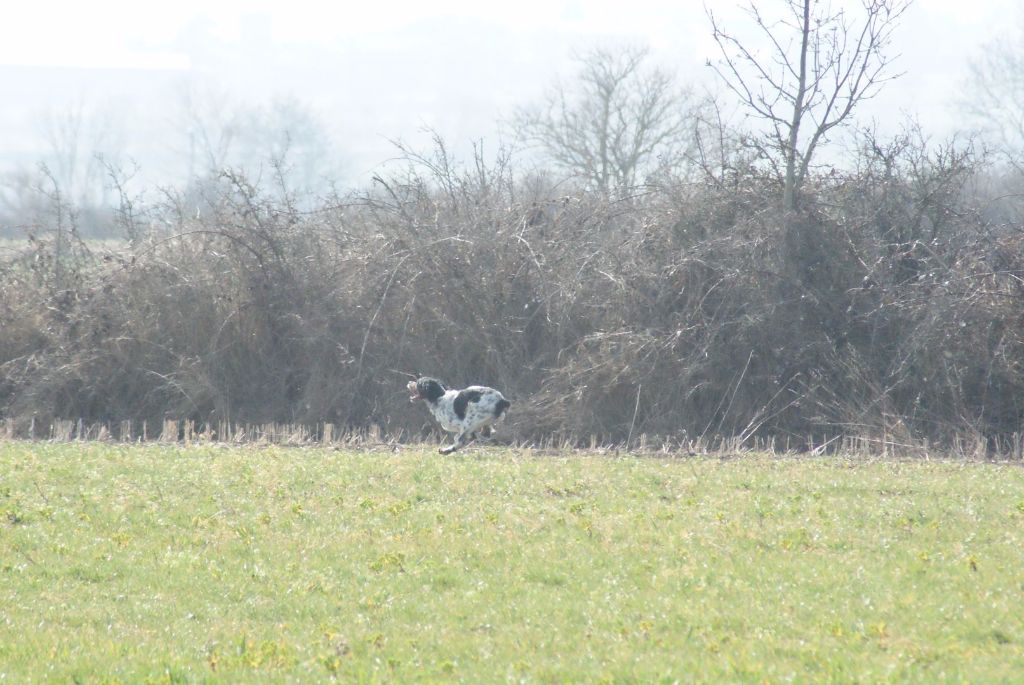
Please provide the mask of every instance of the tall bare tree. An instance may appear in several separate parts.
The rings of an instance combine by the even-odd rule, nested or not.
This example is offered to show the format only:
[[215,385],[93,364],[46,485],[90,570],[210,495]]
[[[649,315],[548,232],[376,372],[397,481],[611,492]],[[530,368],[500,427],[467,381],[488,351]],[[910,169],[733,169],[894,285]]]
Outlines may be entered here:
[[990,142],[996,144],[1009,161],[1019,170],[1024,171],[1024,11],[1020,16],[1019,24],[1015,31],[995,39],[985,46],[984,53],[970,64],[970,81],[967,85],[962,103],[966,111],[981,124]]
[[187,174],[190,179],[218,172],[227,166],[241,127],[237,105],[226,91],[208,83],[189,81],[180,85],[177,119],[173,125],[187,136],[184,147],[175,141],[175,149],[185,149],[187,156]]
[[46,149],[41,161],[48,167],[45,176],[61,186],[61,192],[69,202],[85,206],[105,203],[103,169],[97,156],[116,161],[122,157],[124,145],[124,122],[112,104],[94,105],[81,100],[63,106],[49,109],[39,117],[40,130],[46,142]]
[[587,184],[604,193],[634,186],[642,174],[679,158],[687,140],[691,95],[677,86],[672,75],[662,69],[645,66],[650,51],[642,46],[622,49],[597,48],[576,57],[581,69],[571,84],[558,83],[550,88],[539,105],[518,109],[512,124],[523,139],[540,147],[554,164],[584,180]]
[[[781,180],[783,188],[783,207],[794,211],[799,203],[799,192],[806,179],[815,153],[833,129],[847,122],[859,103],[876,96],[883,84],[899,75],[891,72],[892,58],[886,54],[899,19],[911,0],[860,0],[854,3],[825,0],[783,0],[772,3],[751,1],[745,9],[765,43],[767,51],[726,31],[710,9],[706,10],[723,59],[710,64],[753,116],[765,122],[765,132],[753,142]],[[782,5],[781,18],[768,17],[761,9],[767,4]]]
[[275,98],[266,104],[248,107],[238,113],[239,128],[237,149],[232,157],[233,162],[242,168],[252,170],[264,166],[274,166],[280,181],[289,185],[289,191],[308,196],[327,189],[326,182],[336,177],[338,169],[337,153],[330,136],[322,121],[308,105],[293,98]]
[[190,179],[216,176],[227,168],[239,170],[254,178],[258,178],[273,170],[278,182],[287,184],[288,191],[311,197],[315,192],[326,191],[339,168],[330,135],[315,112],[302,102],[292,98],[276,98],[262,104],[249,104],[234,100],[227,92],[206,84],[190,83],[180,93],[179,127],[189,136],[184,146],[188,152],[188,173]]

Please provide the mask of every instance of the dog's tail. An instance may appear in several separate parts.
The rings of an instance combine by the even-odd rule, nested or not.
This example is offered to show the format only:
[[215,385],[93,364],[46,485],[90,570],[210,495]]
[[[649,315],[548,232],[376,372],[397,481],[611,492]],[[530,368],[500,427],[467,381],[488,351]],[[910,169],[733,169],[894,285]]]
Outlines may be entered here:
[[494,408],[494,418],[496,419],[500,418],[505,411],[510,407],[511,403],[506,399],[503,398],[497,402]]

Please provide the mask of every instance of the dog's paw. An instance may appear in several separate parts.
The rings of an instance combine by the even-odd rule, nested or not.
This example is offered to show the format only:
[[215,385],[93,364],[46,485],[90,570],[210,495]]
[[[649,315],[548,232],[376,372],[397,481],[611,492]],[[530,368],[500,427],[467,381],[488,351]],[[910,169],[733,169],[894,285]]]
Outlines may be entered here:
[[456,447],[455,444],[451,446],[439,448],[438,452],[443,455],[449,454],[455,451]]

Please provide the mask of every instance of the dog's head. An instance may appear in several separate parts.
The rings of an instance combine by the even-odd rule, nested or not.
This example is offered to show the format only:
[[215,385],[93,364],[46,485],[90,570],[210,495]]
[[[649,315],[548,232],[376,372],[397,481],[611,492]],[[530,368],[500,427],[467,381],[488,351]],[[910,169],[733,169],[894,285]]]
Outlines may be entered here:
[[415,381],[411,381],[406,385],[410,393],[410,402],[414,402],[420,400],[424,400],[430,402],[434,402],[444,395],[445,391],[445,387],[436,379],[428,377],[423,377]]

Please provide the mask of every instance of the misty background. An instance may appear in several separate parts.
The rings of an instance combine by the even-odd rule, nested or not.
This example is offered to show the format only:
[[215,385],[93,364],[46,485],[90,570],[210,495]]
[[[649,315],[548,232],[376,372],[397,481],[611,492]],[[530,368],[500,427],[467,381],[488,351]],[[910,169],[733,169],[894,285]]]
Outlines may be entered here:
[[[283,142],[246,139],[246,131],[271,138],[285,126],[301,130],[294,144],[311,146],[303,152],[310,178],[330,177],[346,185],[362,185],[396,154],[393,139],[418,149],[430,144],[430,128],[463,153],[474,140],[493,147],[510,137],[505,122],[514,108],[537,101],[555,79],[573,77],[573,54],[598,46],[648,46],[652,62],[676,74],[678,82],[719,94],[721,87],[706,63],[717,56],[703,2],[522,2],[512,6],[471,2],[404,3],[228,2],[211,5],[190,0],[157,7],[124,2],[74,3],[18,3],[6,9],[0,32],[0,173],[16,172],[66,153],[73,134],[81,166],[94,155],[138,165],[137,184],[180,184],[196,174],[205,153],[221,154],[223,164],[255,166]],[[960,95],[970,88],[970,67],[1000,35],[1010,35],[1022,12],[1013,0],[921,0],[910,7],[893,37],[897,69],[906,75],[858,110],[858,121],[876,121],[884,132],[894,132],[909,115],[930,135],[941,138],[968,127]],[[736,2],[709,2],[706,6],[743,35],[754,36]]]

